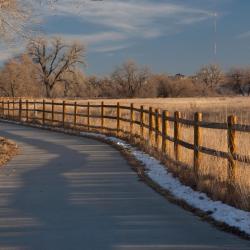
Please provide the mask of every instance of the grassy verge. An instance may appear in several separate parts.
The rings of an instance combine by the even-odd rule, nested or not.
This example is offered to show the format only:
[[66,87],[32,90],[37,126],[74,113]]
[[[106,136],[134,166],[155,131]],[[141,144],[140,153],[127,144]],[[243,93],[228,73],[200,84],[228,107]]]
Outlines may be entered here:
[[0,138],[0,166],[2,166],[7,163],[10,159],[18,153],[18,149],[17,145],[13,142],[5,138],[1,137]]

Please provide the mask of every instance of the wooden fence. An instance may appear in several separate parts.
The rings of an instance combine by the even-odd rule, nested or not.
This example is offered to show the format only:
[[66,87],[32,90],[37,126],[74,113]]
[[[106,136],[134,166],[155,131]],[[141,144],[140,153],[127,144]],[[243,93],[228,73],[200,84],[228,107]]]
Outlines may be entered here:
[[[175,112],[174,116],[170,116],[168,111],[159,112],[158,108],[154,110],[152,108],[146,109],[142,106],[137,109],[133,103],[129,106],[120,105],[120,103],[113,105],[106,104],[102,102],[99,104],[83,103],[50,100],[36,101],[11,99],[11,100],[2,99],[0,102],[0,114],[2,119],[14,120],[29,123],[38,123],[42,125],[53,126],[59,126],[76,130],[93,131],[114,134],[119,137],[123,134],[127,135],[131,138],[137,137],[143,143],[147,143],[150,147],[154,147],[160,154],[168,156],[168,142],[174,143],[174,160],[180,163],[180,146],[193,151],[193,169],[195,176],[198,176],[201,158],[201,153],[222,158],[228,160],[228,182],[234,184],[237,162],[250,163],[250,157],[238,154],[235,141],[235,135],[236,131],[245,132],[250,132],[250,126],[237,124],[237,119],[234,115],[228,117],[227,123],[214,123],[202,121],[202,113],[195,113],[193,120],[183,119],[180,112]],[[227,130],[227,152],[225,152],[202,146],[201,137],[202,139],[202,132],[201,128]],[[180,136],[182,132],[182,125],[189,126],[193,131],[193,143],[182,140]],[[111,119],[116,127],[105,126]],[[174,132],[172,136],[170,134],[170,123],[173,128]],[[121,128],[121,123],[125,123],[127,126]],[[98,120],[98,125],[92,120]],[[135,125],[140,128],[135,131]],[[113,112],[106,112],[112,108]],[[125,110],[126,115],[123,114]]]

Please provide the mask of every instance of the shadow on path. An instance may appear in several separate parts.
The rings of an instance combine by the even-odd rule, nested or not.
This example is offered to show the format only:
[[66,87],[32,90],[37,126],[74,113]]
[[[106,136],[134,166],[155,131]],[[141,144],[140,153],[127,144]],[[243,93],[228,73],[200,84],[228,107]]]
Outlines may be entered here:
[[95,250],[118,249],[200,249],[250,249],[250,243],[227,233],[221,232],[189,213],[176,206],[169,203],[149,188],[143,183],[139,182],[136,175],[130,168],[126,161],[121,157],[120,153],[108,145],[97,141],[38,129],[0,123],[0,135],[14,140],[21,146],[22,152],[9,163],[5,168],[0,170],[0,249],[52,249],[78,249]]

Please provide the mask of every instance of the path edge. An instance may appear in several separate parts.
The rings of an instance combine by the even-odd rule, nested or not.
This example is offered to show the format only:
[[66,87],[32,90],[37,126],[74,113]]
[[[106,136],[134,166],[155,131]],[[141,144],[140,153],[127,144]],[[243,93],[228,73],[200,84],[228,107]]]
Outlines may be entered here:
[[[48,126],[48,125],[44,126],[37,124],[33,124],[22,122],[7,120],[0,118],[0,122],[5,123],[20,125],[25,127],[29,127],[41,129],[56,132],[63,133],[69,135],[87,138],[96,140],[107,144],[113,147],[118,150],[121,154],[127,161],[131,167],[132,170],[137,173],[139,180],[143,182],[154,190],[162,196],[171,203],[177,205],[181,207],[185,210],[192,213],[198,217],[203,221],[207,222],[218,229],[225,232],[233,234],[241,238],[246,240],[250,240],[250,235],[236,227],[231,226],[225,223],[216,220],[208,213],[192,206],[184,200],[178,198],[173,195],[167,190],[163,188],[157,183],[149,177],[146,173],[145,165],[134,156],[131,151],[119,145],[113,141],[109,139],[109,136],[96,132],[88,132],[85,134],[80,134],[85,131],[76,131],[72,129],[68,129],[64,128]],[[143,152],[143,150],[138,148],[136,145],[129,144],[132,146]],[[102,135],[99,137],[95,135]],[[115,139],[117,137],[111,136]]]

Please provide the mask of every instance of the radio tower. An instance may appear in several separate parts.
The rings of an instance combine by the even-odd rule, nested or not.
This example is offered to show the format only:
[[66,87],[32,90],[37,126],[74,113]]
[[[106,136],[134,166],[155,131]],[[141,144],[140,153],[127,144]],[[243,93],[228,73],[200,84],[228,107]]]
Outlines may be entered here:
[[213,14],[214,20],[214,58],[216,64],[217,58],[217,19],[218,15],[215,11]]

